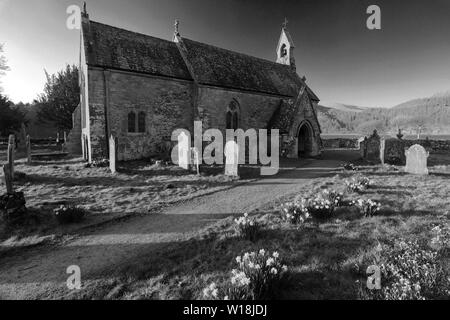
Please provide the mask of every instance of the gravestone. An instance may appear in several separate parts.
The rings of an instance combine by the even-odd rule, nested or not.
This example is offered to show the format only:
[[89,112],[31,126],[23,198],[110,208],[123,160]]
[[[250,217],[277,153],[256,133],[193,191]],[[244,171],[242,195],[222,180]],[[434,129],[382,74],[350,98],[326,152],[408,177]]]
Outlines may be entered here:
[[14,179],[14,161],[15,143],[15,139],[14,135],[10,135],[9,137],[7,153],[7,160],[9,168],[9,171],[12,179]]
[[200,174],[199,169],[199,152],[197,148],[196,147],[192,147],[194,148],[191,148],[191,153],[190,151],[191,158],[191,162],[193,170],[195,170],[197,173],[198,176]]
[[428,174],[427,164],[427,160],[429,153],[421,145],[415,144],[408,149],[405,153],[406,157],[406,161],[405,172],[413,174],[417,174],[426,175]]
[[116,143],[115,138],[111,134],[109,141],[109,165],[111,173],[116,173]]
[[365,139],[365,137],[360,137],[357,141],[357,143],[356,148],[360,150]]
[[386,139],[385,144],[384,159],[385,163],[392,165],[405,165],[406,163],[405,150],[405,143],[404,141],[399,139],[392,138],[390,139]]
[[26,145],[27,159],[27,163],[30,164],[31,164],[32,161],[31,156],[31,140],[29,135],[27,135],[26,138]]
[[3,167],[4,176],[7,193],[8,194],[12,194],[14,193],[13,186],[13,178],[11,175],[11,171],[9,165],[10,164],[4,164]]
[[184,169],[188,170],[189,169],[190,151],[189,145],[190,145],[189,141],[189,137],[183,132],[181,132],[178,136],[178,165]]
[[239,151],[239,147],[235,141],[228,141],[225,146],[225,150],[224,151],[226,159],[225,166],[225,175],[230,176],[238,176],[238,169]]
[[383,164],[384,166],[385,160],[385,142],[386,142],[384,138],[381,138],[380,143],[380,150],[379,152],[381,164]]
[[59,132],[58,133],[57,131],[56,142],[58,145],[60,141],[59,140]]
[[373,134],[364,142],[365,152],[365,160],[376,161],[376,162],[380,161],[380,151],[381,139],[377,132],[377,130],[374,130]]

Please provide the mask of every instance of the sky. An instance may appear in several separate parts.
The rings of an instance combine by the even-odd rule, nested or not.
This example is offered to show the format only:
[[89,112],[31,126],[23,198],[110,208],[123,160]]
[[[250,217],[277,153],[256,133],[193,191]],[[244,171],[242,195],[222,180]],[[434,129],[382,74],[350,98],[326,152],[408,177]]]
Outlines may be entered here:
[[[297,70],[300,76],[306,75],[308,84],[324,103],[336,102],[367,107],[390,107],[411,99],[430,96],[436,93],[450,90],[450,0],[292,0],[261,1],[254,0],[87,0],[87,10],[92,20],[170,40],[172,36],[174,20],[179,19],[181,36],[270,60],[275,60],[277,43],[284,18],[288,19],[288,29],[295,44],[295,55]],[[79,64],[79,30],[69,30],[66,26],[68,5],[82,5],[82,1],[72,0],[0,0],[0,43],[4,44],[5,55],[11,70],[1,80],[4,92],[14,102],[31,102],[43,89],[45,81],[44,69],[51,73],[59,71],[67,64]],[[381,30],[368,30],[365,24],[369,16],[366,12],[367,7],[374,4],[381,8]]]

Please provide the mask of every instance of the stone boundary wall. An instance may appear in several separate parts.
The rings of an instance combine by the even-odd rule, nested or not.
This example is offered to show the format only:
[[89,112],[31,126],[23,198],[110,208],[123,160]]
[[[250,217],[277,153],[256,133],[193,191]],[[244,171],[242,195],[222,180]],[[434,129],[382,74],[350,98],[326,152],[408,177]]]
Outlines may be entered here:
[[405,145],[405,148],[408,148],[415,144],[418,144],[424,147],[427,151],[441,153],[446,152],[450,152],[450,140],[436,140],[426,139],[422,139],[420,140],[403,140]]
[[359,147],[357,138],[332,138],[328,139],[322,137],[322,144],[324,149],[358,149]]
[[[403,140],[406,148],[408,148],[415,144],[421,145],[426,149],[431,152],[435,152],[439,153],[446,152],[450,152],[450,140],[433,140],[422,139],[418,140]],[[324,149],[359,149],[358,138],[332,138],[328,139],[326,138],[322,138],[322,144]]]

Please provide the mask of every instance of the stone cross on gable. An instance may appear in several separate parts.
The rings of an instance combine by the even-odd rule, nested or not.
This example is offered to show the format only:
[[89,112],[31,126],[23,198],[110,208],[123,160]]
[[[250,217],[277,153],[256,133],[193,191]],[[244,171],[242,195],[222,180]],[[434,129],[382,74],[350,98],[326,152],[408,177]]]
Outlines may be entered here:
[[287,28],[288,21],[286,17],[285,18],[285,19],[282,26],[284,30],[285,29]]
[[177,35],[179,34],[179,20],[175,20],[174,29],[174,34]]

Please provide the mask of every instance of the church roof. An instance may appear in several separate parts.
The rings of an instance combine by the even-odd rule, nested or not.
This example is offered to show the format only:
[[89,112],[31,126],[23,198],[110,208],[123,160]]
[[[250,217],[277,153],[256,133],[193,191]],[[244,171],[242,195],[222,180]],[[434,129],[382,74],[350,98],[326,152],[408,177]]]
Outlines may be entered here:
[[[84,20],[82,24],[87,65],[142,73],[181,79],[193,80],[188,68],[176,43],[158,38],[118,28],[89,20]],[[292,97],[296,95],[303,82],[293,69],[289,66],[187,39],[182,37],[183,43],[187,50],[185,57],[190,65],[193,75],[200,84],[272,94]],[[308,86],[308,92],[313,100],[318,99]]]
[[84,43],[86,50],[86,59],[88,65],[131,71],[175,78],[193,80],[175,43],[165,40],[129,31],[92,21],[88,23],[83,22],[83,27]]
[[224,49],[184,38],[182,40],[187,50],[187,59],[192,66],[196,78],[200,84],[211,85],[228,88],[235,88],[258,92],[289,96],[295,96],[302,82],[293,69],[289,66],[243,54]]

